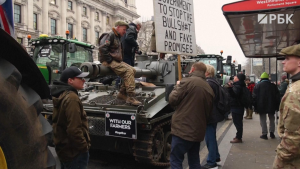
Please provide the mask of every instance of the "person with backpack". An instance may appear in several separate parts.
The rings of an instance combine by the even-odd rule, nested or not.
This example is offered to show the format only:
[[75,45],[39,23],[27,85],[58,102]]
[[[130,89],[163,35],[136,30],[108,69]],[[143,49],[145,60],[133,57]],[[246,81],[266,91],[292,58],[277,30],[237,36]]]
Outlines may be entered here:
[[267,123],[266,115],[268,114],[269,120],[269,128],[270,136],[273,140],[275,137],[274,133],[275,129],[275,111],[278,111],[280,102],[280,96],[279,91],[275,84],[271,83],[269,79],[269,75],[265,72],[263,72],[261,76],[261,80],[260,83],[255,86],[253,92],[253,96],[252,94],[253,99],[254,111],[258,113],[260,117],[260,124],[262,128],[262,134],[259,138],[267,140],[268,139],[267,134],[268,134]]
[[235,76],[234,79],[234,83],[233,84],[229,83],[227,88],[230,95],[230,101],[232,116],[233,122],[237,130],[236,137],[229,143],[242,143],[243,127],[243,123],[244,107],[248,107],[249,106],[245,103],[249,101],[248,100],[247,98],[248,96],[250,101],[250,94],[245,93],[250,91],[246,88],[245,79],[245,75],[240,73]]
[[210,86],[213,90],[215,97],[213,101],[213,107],[212,112],[209,117],[207,121],[205,137],[205,141],[207,146],[208,151],[207,162],[208,163],[201,167],[205,169],[217,168],[217,162],[220,162],[220,155],[218,149],[218,145],[217,141],[216,136],[217,123],[224,120],[224,111],[219,109],[218,104],[220,102],[222,102],[221,99],[220,95],[222,94],[221,88],[222,88],[218,81],[215,78],[215,70],[213,66],[206,64],[206,69],[207,67],[205,74],[206,80]]

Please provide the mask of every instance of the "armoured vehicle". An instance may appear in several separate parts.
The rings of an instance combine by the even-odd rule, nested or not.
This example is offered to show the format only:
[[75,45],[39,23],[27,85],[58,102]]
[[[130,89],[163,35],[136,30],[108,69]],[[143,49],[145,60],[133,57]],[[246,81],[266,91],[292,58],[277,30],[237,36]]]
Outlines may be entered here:
[[[134,156],[137,161],[157,166],[168,166],[170,158],[171,144],[170,123],[174,111],[170,106],[168,102],[168,96],[172,89],[178,78],[177,71],[178,73],[177,61],[158,60],[158,56],[149,56],[143,55],[137,56],[136,65],[136,98],[144,104],[137,107],[126,104],[125,101],[116,99],[117,90],[112,86],[104,85],[97,82],[86,82],[86,90],[90,89],[90,92],[83,91],[79,92],[82,99],[84,110],[87,112],[92,148],[130,154]],[[115,74],[112,70],[99,64],[87,62],[81,65],[81,69],[90,73],[88,78],[92,79]],[[53,104],[44,104],[45,114],[52,114]],[[182,73],[187,75],[190,69],[188,69],[194,62],[185,61],[186,67]]]
[[71,66],[75,66],[79,67],[83,62],[93,62],[92,50],[95,49],[93,45],[78,41],[75,39],[68,39],[68,31],[67,34],[67,39],[60,36],[49,37],[45,34],[41,34],[39,38],[30,40],[30,43],[33,48],[33,52],[32,57],[35,62],[42,73],[45,79],[48,84],[52,84],[54,80],[58,80],[62,71],[66,68]]
[[55,165],[55,161],[47,147],[47,142],[45,136],[47,133],[51,132],[52,128],[51,126],[41,114],[42,108],[42,103],[41,99],[45,99],[49,97],[49,89],[40,71],[31,58],[21,45],[12,37],[0,28],[0,82],[0,169],[31,168],[48,168]]

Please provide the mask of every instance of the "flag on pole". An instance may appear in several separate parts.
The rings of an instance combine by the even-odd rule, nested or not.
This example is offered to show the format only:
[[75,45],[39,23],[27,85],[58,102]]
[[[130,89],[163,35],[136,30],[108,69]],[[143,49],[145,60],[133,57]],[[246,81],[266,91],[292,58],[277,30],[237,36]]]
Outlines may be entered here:
[[4,29],[4,30],[12,36],[14,37],[14,30],[13,9],[13,5],[12,0],[0,0],[0,28]]

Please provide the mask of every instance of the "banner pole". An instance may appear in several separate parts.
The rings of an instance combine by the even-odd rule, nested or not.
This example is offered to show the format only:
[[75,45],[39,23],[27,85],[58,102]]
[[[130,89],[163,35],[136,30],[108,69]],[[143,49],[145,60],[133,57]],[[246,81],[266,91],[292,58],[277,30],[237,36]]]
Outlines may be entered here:
[[181,64],[181,60],[180,55],[177,55],[178,65],[178,80],[180,81],[182,78],[182,74],[181,69],[182,71]]

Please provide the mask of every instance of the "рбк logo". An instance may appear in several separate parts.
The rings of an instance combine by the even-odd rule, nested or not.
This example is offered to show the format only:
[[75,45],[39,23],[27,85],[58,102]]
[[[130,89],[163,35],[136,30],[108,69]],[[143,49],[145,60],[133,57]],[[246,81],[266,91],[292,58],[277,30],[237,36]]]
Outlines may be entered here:
[[292,18],[294,14],[258,14],[257,20],[259,24],[272,24],[272,20],[273,21],[277,20],[277,24],[287,24],[291,23],[289,24],[294,24],[292,20],[290,19]]

